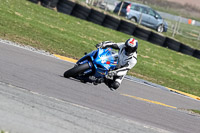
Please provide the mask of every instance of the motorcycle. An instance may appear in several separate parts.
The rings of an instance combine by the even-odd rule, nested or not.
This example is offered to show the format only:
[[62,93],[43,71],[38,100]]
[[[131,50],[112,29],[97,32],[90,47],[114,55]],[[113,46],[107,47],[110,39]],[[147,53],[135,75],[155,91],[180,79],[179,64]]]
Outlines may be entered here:
[[74,67],[68,70],[64,73],[64,77],[66,78],[70,78],[71,77],[79,80],[84,83],[88,82],[92,83],[96,85],[96,81],[99,80],[105,79],[106,78],[110,79],[113,77],[109,77],[108,71],[113,70],[117,67],[118,63],[118,53],[111,48],[101,49],[103,48],[98,48],[98,49],[91,52],[87,54],[87,53],[79,60],[77,62]]

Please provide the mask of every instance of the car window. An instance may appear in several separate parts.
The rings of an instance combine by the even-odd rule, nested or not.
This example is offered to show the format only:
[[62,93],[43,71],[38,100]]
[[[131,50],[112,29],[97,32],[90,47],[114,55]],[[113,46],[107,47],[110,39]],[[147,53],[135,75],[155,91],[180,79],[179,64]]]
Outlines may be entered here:
[[[130,3],[124,2],[123,7],[121,8],[126,8]],[[122,3],[121,1],[120,3],[118,3],[117,7],[119,7],[119,9]]]
[[127,3],[125,1],[122,8],[126,8],[130,3]]
[[132,5],[131,8],[132,10],[139,11],[139,12],[147,14],[148,12],[147,8],[146,7],[142,7],[137,5]]
[[150,9],[148,14],[154,17],[156,16],[155,10],[154,12],[152,9]]
[[132,4],[131,9],[136,11],[140,11],[140,10],[139,6],[135,5],[133,5]]
[[132,10],[136,10],[136,6],[132,4],[131,3],[131,8]]
[[148,12],[147,8],[143,7],[140,7],[140,12],[147,14]]

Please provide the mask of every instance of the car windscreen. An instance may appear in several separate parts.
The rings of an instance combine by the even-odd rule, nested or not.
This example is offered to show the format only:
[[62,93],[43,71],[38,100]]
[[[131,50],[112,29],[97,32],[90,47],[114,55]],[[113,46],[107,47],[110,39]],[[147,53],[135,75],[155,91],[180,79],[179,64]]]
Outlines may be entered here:
[[155,12],[158,17],[158,19],[162,19],[163,18],[159,15],[161,14],[158,14],[155,10]]

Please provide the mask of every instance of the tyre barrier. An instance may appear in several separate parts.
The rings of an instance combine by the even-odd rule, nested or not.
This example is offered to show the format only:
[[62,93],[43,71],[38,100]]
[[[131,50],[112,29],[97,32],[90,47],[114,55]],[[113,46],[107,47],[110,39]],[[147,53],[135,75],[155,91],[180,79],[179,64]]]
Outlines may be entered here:
[[187,55],[191,55],[192,56],[195,50],[192,48],[184,44],[181,44],[180,51],[182,53]]
[[28,0],[34,3],[38,4],[40,0]]
[[143,40],[147,40],[146,41],[148,40],[151,33],[151,31],[144,29],[140,27],[136,27],[134,33],[133,34],[134,36],[139,38]]
[[87,19],[90,13],[91,9],[85,6],[78,4],[76,4],[75,7],[74,7],[72,12],[71,15],[79,18],[84,20],[88,20]]
[[41,0],[41,5],[48,8],[56,8],[57,6],[57,4],[59,0]]
[[117,30],[124,33],[131,35],[133,35],[134,31],[135,31],[136,25],[127,21],[123,20],[122,19]]
[[120,22],[120,19],[114,17],[109,15],[106,15],[104,20],[102,24],[104,27],[110,28],[114,30],[117,30],[119,26]]
[[200,59],[200,50],[198,50],[194,49],[171,38],[163,36],[158,33],[155,33],[140,27],[136,26],[135,24],[125,20],[119,19],[92,8],[91,10],[88,6],[84,6],[75,2],[71,0],[29,0],[30,1],[34,3],[38,3],[40,1],[42,5],[43,4],[48,5],[53,8],[53,7],[57,7],[57,11],[66,14],[74,16],[103,26],[115,30],[125,33],[129,35],[132,35],[141,39],[163,47],[166,47],[172,50],[183,53],[184,54],[192,56],[197,58]]
[[193,56],[199,59],[200,59],[200,50],[195,50],[193,54]]
[[104,13],[97,10],[91,9],[91,11],[87,19],[87,20],[96,24],[102,25],[102,24],[104,20],[106,15]]
[[148,41],[152,43],[160,46],[164,46],[164,41],[165,43],[166,37],[162,35],[161,35],[158,33],[152,32],[149,37],[149,40]]
[[62,13],[70,15],[72,12],[76,4],[76,3],[71,1],[65,0],[59,0],[58,4],[57,5],[57,11]]
[[167,37],[164,44],[164,47],[166,47],[172,50],[179,52],[181,44],[181,43],[171,38],[169,38]]

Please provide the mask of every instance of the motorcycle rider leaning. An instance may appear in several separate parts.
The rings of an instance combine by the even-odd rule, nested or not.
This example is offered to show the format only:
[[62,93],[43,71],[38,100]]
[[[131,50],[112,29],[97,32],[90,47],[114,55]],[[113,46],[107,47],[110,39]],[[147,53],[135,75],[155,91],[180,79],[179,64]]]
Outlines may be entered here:
[[[118,50],[118,65],[116,69],[112,71],[109,71],[108,74],[109,77],[113,77],[113,80],[109,79],[104,79],[105,84],[112,90],[114,89],[115,90],[119,87],[121,83],[128,71],[129,70],[135,66],[137,62],[137,54],[138,42],[136,39],[132,38],[130,38],[124,43],[116,43],[109,41],[105,41],[96,45],[96,48],[105,48],[110,47]],[[96,82],[102,82],[100,81],[96,80],[98,81]]]

